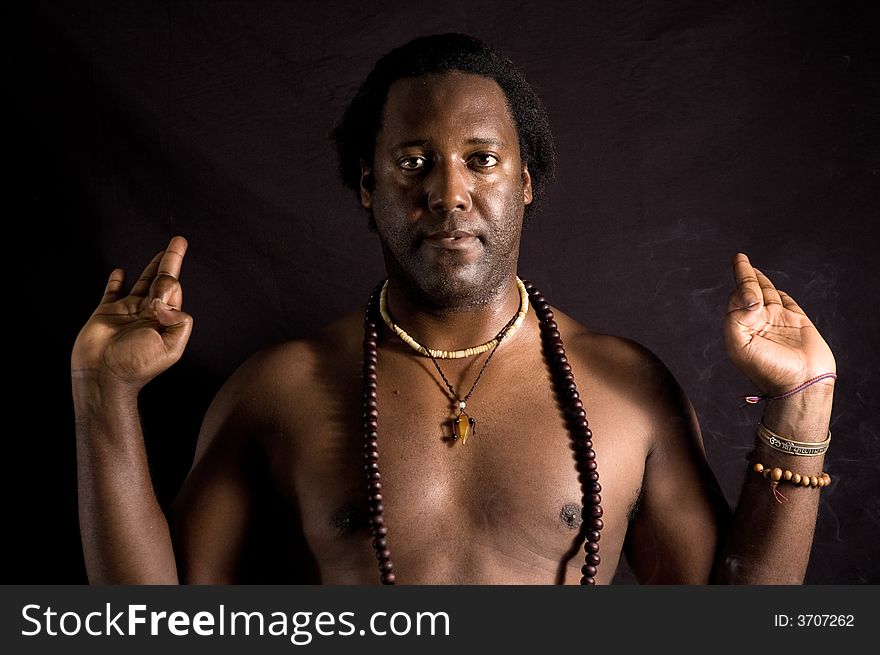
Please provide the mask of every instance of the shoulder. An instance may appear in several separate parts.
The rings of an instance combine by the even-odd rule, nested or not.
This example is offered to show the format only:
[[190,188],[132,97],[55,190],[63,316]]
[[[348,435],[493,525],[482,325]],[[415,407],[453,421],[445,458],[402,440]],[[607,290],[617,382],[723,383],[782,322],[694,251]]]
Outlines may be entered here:
[[361,356],[363,310],[356,310],[328,325],[309,337],[294,339],[272,345],[259,350],[247,359],[227,381],[226,386],[246,396],[269,396],[273,390],[283,389],[289,391],[291,387],[309,383],[317,377],[331,371],[341,363]]
[[631,419],[649,427],[652,441],[672,432],[693,434],[696,425],[692,407],[680,385],[659,357],[642,344],[627,338],[594,332],[558,310],[553,310],[565,343],[567,355],[575,372],[587,381],[601,401],[614,406]]
[[282,412],[289,414],[292,406],[305,412],[316,395],[321,393],[327,381],[340,381],[351,375],[359,375],[361,353],[363,310],[355,310],[308,337],[289,340],[262,348],[244,361],[226,381],[214,398],[204,419],[200,443],[213,440],[213,436],[223,432],[238,434],[254,434],[274,431],[289,418],[281,419]]
[[643,399],[653,397],[659,392],[670,391],[678,386],[669,370],[659,358],[645,346],[631,339],[592,331],[558,310],[553,310],[566,345],[567,353],[576,366],[600,378],[602,384],[612,390],[626,391]]

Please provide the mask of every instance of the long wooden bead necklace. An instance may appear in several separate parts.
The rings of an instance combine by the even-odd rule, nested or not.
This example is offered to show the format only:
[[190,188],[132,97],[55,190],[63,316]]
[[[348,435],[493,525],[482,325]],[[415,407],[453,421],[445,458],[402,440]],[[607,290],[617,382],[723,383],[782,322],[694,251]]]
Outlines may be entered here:
[[[516,279],[524,299],[526,292],[538,317],[544,353],[551,371],[553,387],[558,401],[563,408],[582,492],[582,508],[585,561],[580,585],[594,585],[600,561],[599,542],[603,526],[599,478],[589,424],[552,310],[538,289],[528,281]],[[378,320],[384,320],[393,325],[381,297],[387,281],[375,287],[367,305],[364,327],[363,354],[364,453],[372,545],[376,553],[381,584],[396,584],[396,579],[384,517],[384,500],[381,474],[379,468],[377,379],[378,349]],[[522,309],[493,341],[483,345],[492,350],[478,376],[482,374],[500,342],[518,319],[521,326],[525,314]],[[435,357],[447,351],[433,351],[413,342],[428,352],[423,353],[431,358],[454,397],[459,398],[437,365]],[[473,427],[460,404],[460,415]],[[476,380],[470,391],[460,403],[465,401],[476,385]]]

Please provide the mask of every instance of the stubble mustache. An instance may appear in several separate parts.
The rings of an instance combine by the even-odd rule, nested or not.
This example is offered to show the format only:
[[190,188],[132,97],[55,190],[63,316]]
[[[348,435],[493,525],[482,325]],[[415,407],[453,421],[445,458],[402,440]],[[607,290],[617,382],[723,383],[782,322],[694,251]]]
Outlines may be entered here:
[[420,224],[414,239],[414,247],[419,247],[425,240],[434,236],[460,234],[457,236],[474,236],[485,246],[487,230],[473,218],[466,218],[455,212],[447,212],[442,214],[438,213],[431,214],[435,219],[428,225]]

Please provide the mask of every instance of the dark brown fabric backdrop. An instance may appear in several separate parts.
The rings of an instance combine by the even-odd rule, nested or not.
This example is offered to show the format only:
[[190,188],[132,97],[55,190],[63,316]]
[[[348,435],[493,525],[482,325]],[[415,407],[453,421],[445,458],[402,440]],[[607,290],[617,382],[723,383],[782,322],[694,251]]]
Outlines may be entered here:
[[741,249],[807,310],[834,349],[840,372],[827,468],[837,482],[823,492],[809,583],[880,582],[880,431],[878,427],[878,231],[880,175],[876,22],[847,2],[668,2],[570,3],[501,1],[375,3],[357,2],[95,2],[36,3],[13,20],[6,75],[12,82],[7,212],[9,256],[18,262],[6,270],[7,364],[14,395],[7,400],[5,500],[14,511],[6,538],[20,553],[4,573],[4,582],[77,583],[85,581],[76,516],[75,459],[67,358],[77,331],[97,302],[110,269],[121,265],[133,276],[172,234],[185,234],[191,243],[182,279],[196,328],[184,360],[144,392],[142,411],[156,485],[167,503],[188,470],[202,413],[219,385],[248,354],[268,343],[304,334],[363,302],[383,272],[378,246],[352,196],[337,182],[329,131],[377,56],[414,36],[441,31],[467,31],[499,47],[523,69],[548,106],[559,149],[559,171],[544,210],[526,228],[521,268],[556,305],[592,328],[635,338],[660,355],[686,389],[700,417],[708,456],[731,504],[738,496],[759,410],[739,410],[738,397],[752,389],[725,359],[720,324],[731,282],[729,258]]

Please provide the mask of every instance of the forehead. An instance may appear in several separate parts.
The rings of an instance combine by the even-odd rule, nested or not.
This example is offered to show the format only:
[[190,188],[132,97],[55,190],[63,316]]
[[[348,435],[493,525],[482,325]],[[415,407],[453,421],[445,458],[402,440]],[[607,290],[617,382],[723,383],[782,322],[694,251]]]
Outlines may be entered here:
[[392,84],[386,100],[379,140],[405,138],[423,138],[431,141],[439,136],[453,138],[459,134],[480,132],[482,136],[495,136],[512,144],[516,143],[516,129],[503,91],[493,79],[458,71],[454,72],[399,79]]

